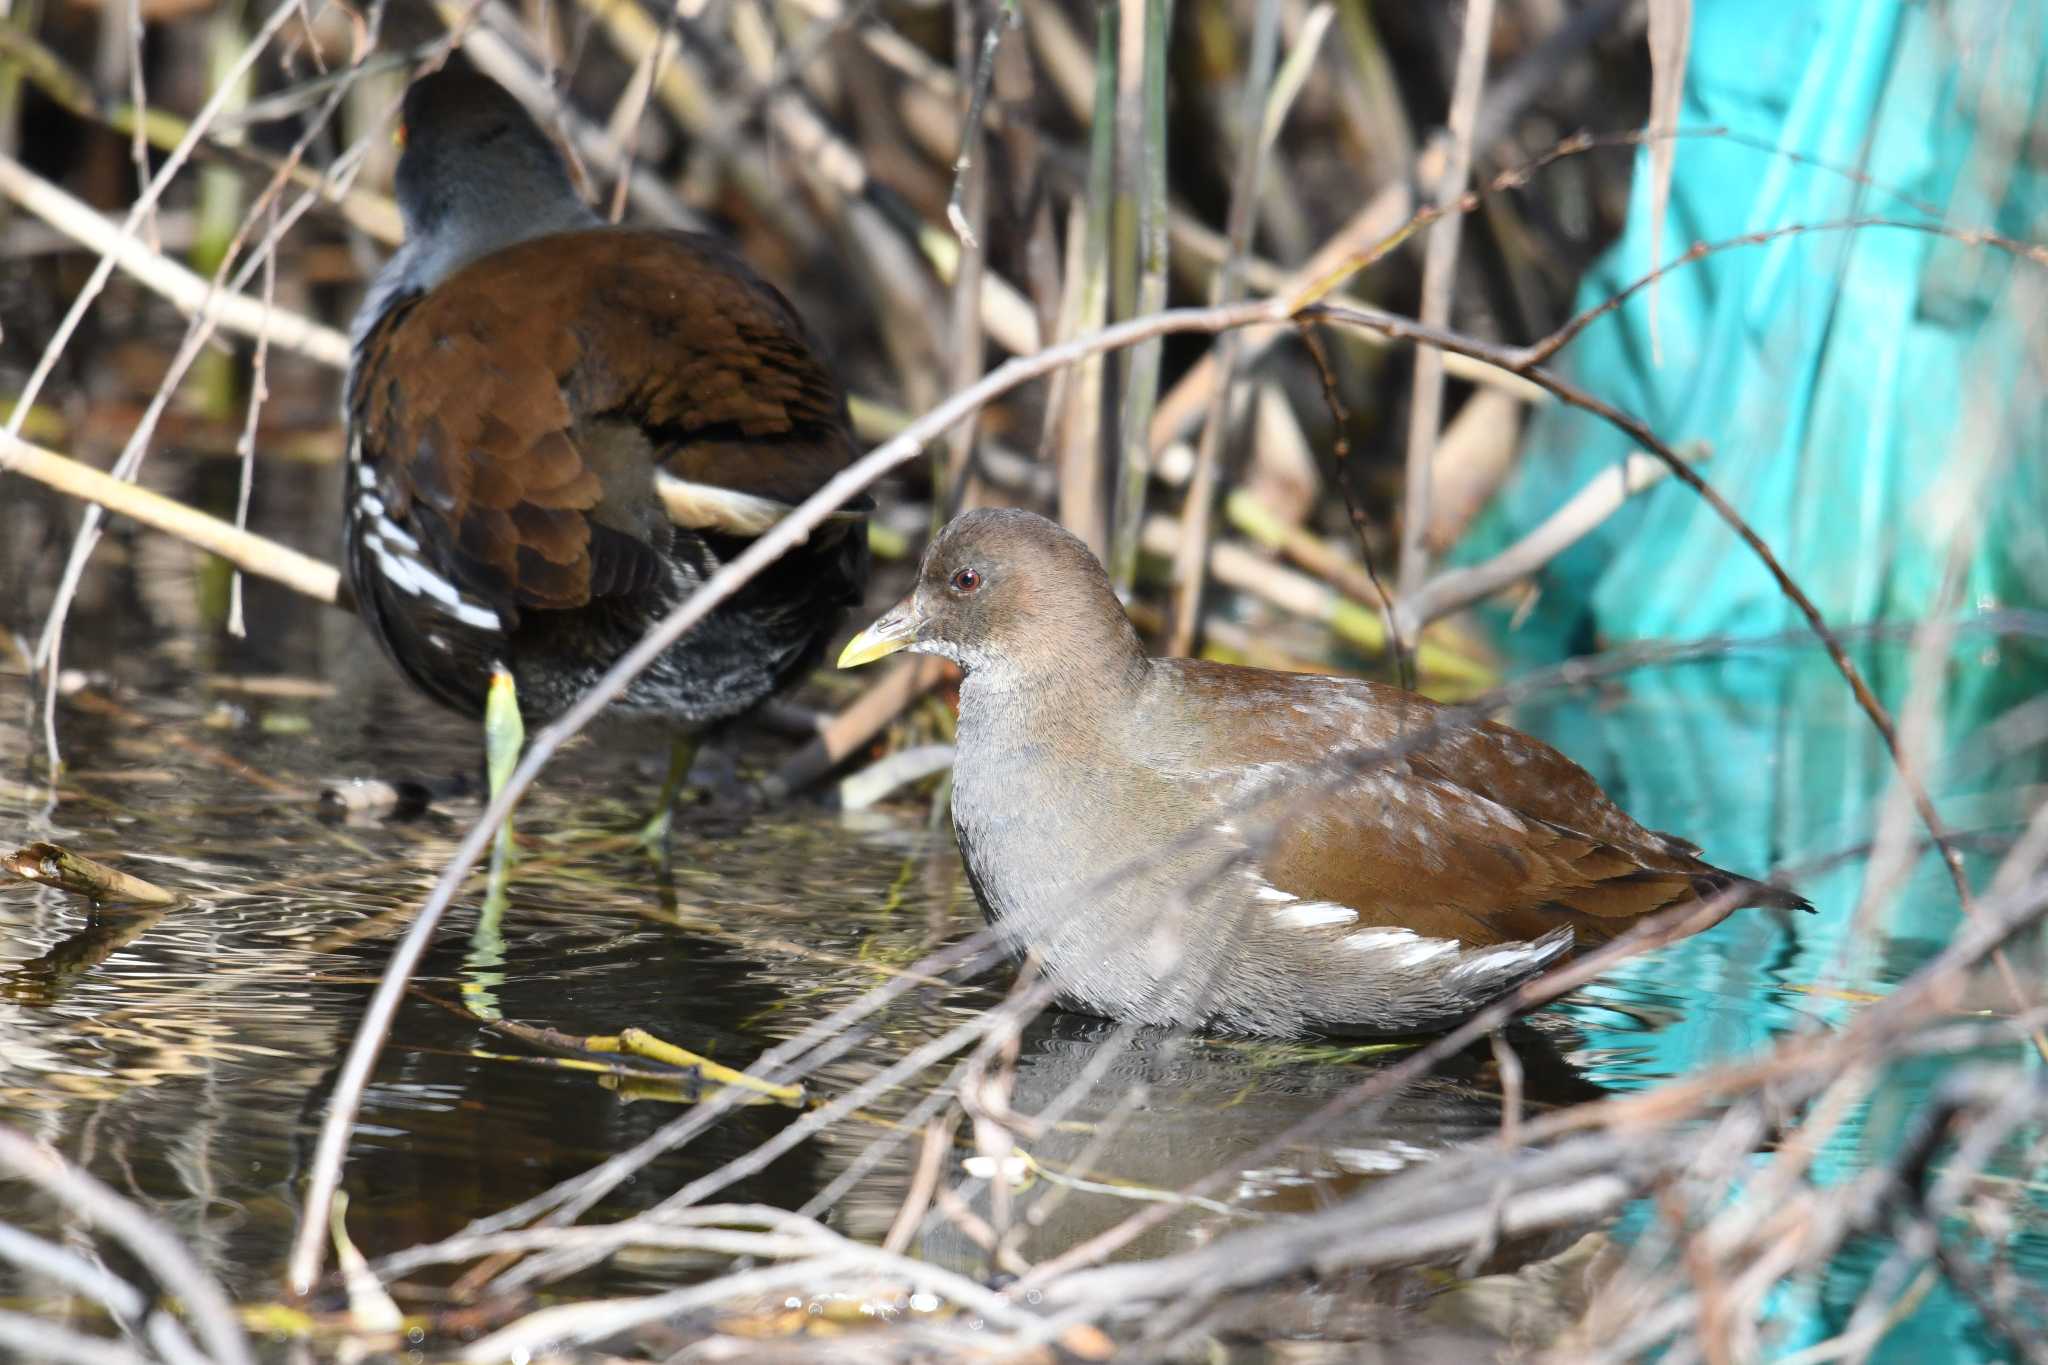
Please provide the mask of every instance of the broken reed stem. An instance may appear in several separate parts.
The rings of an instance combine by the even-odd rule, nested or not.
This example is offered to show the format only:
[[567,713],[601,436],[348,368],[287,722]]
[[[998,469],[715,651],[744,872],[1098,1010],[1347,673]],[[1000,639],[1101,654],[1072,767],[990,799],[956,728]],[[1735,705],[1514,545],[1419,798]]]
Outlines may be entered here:
[[93,860],[54,843],[37,841],[0,858],[0,866],[18,877],[101,903],[155,906],[167,906],[179,902],[179,896],[155,884]]

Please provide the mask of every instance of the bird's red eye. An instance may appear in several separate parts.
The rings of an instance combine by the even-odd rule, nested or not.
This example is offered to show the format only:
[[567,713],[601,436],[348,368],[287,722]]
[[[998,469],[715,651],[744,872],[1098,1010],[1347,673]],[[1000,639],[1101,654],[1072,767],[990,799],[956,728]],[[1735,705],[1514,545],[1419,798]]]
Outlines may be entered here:
[[974,568],[962,568],[953,575],[950,581],[951,587],[956,591],[962,593],[973,593],[981,584],[981,575]]

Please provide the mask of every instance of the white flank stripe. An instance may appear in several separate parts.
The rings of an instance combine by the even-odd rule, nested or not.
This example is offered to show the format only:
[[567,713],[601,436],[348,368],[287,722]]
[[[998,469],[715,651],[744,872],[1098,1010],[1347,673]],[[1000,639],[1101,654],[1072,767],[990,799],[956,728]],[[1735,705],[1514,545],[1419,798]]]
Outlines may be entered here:
[[479,629],[497,631],[502,629],[500,618],[494,609],[478,604],[469,599],[461,599],[454,605],[453,614],[460,623]]
[[417,540],[382,513],[384,510],[380,504],[369,509],[375,515],[375,533],[387,542],[397,545],[408,551],[416,551],[420,548]]
[[1347,907],[1325,902],[1308,902],[1283,908],[1277,908],[1271,912],[1276,922],[1287,927],[1315,927],[1351,923],[1357,919],[1356,912]]
[[1417,966],[1428,963],[1446,955],[1456,955],[1461,949],[1456,941],[1424,938],[1408,930],[1377,928],[1359,932],[1346,938],[1345,946],[1355,951],[1391,953],[1402,965]]
[[1539,940],[1495,947],[1473,957],[1453,970],[1514,970],[1544,962],[1561,951],[1561,944]]
[[416,597],[426,597],[441,605],[459,623],[476,628],[496,631],[502,628],[495,610],[461,594],[455,586],[417,559],[403,553],[395,553],[374,533],[370,538],[369,545],[385,577],[391,584]]

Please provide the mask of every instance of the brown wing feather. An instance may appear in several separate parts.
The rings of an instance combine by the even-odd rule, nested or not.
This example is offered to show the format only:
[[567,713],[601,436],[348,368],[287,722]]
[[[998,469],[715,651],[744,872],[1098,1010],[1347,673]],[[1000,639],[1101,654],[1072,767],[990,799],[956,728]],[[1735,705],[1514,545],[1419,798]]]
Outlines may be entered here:
[[1515,813],[1461,788],[1415,779],[1405,808],[1387,805],[1378,782],[1285,824],[1260,860],[1262,874],[1278,889],[1305,899],[1347,905],[1359,912],[1358,926],[1405,927],[1425,936],[1453,938],[1472,946],[1531,940],[1570,924],[1580,945],[1610,939],[1636,918],[1695,895],[1693,877],[1678,869],[1656,868],[1611,845]]
[[[855,457],[842,389],[822,363],[803,323],[781,294],[754,275],[736,256],[711,239],[676,233],[617,232],[613,249],[593,271],[586,296],[593,302],[581,334],[591,362],[578,401],[588,412],[627,414],[653,434],[664,469],[683,479],[794,504],[808,496]],[[660,347],[662,363],[648,365],[641,358],[649,345]]]
[[651,471],[601,454],[604,427],[644,430],[648,453],[685,479],[786,501],[799,501],[853,458],[842,393],[785,300],[718,244],[684,234],[598,229],[523,242],[471,264],[428,294],[391,310],[366,335],[350,398],[352,419],[391,516],[416,528],[440,569],[469,591],[517,607],[572,609],[601,594],[643,587],[654,570]]
[[[1684,844],[1644,829],[1612,803],[1589,774],[1554,749],[1504,726],[1485,723],[1444,728],[1407,752],[1369,766],[1341,789],[1269,806],[1282,819],[1272,840],[1256,851],[1260,872],[1275,888],[1305,900],[1346,905],[1359,913],[1355,927],[1399,927],[1476,946],[1531,940],[1567,924],[1581,947],[1610,940],[1641,917],[1742,881],[1693,857]],[[1176,660],[1158,662],[1191,714],[1234,713],[1227,753],[1208,745],[1208,756],[1241,765],[1209,772],[1212,800],[1251,771],[1333,752],[1345,745],[1384,746],[1442,725],[1446,714],[1435,702],[1380,685],[1336,678],[1314,681]]]

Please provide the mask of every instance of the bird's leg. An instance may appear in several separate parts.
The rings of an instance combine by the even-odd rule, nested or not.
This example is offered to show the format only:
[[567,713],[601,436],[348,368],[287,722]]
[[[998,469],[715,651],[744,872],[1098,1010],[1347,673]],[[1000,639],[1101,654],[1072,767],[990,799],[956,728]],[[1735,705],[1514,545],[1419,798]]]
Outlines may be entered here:
[[696,731],[678,732],[672,736],[667,775],[655,814],[642,829],[639,840],[651,852],[665,860],[672,828],[674,807],[687,780],[701,742],[701,735]]
[[[473,1011],[485,1018],[497,1018],[492,987],[502,982],[503,940],[500,925],[508,900],[508,885],[513,849],[512,823],[509,814],[496,830],[485,896],[466,963],[471,972],[462,989]],[[523,749],[524,733],[513,677],[503,665],[495,666],[487,693],[484,721],[488,799],[494,801],[508,782]]]

